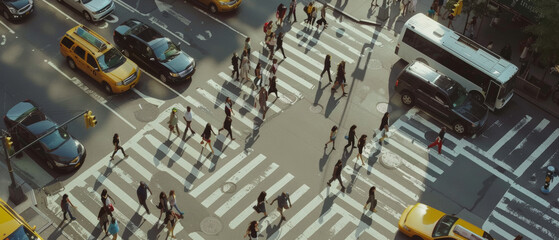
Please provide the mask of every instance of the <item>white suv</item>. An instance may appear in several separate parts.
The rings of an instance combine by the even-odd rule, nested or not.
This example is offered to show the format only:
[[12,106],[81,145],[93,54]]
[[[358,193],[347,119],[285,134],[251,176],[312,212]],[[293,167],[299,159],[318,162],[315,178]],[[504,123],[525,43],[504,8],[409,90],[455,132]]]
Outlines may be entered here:
[[56,0],[59,2],[65,2],[73,8],[79,11],[84,16],[86,20],[91,21],[99,21],[103,19],[107,16],[114,11],[115,7],[113,0]]

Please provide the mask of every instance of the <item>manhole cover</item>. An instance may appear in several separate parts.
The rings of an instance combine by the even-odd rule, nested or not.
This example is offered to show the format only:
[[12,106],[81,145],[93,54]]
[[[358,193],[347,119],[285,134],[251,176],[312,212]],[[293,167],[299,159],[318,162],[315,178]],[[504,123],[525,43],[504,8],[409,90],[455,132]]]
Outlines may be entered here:
[[389,111],[389,104],[387,103],[382,102],[378,103],[376,107],[377,111],[382,112],[380,113],[385,113]]
[[235,192],[236,188],[236,184],[235,184],[231,182],[226,182],[221,188],[222,192],[225,193],[231,193]]
[[384,151],[381,153],[380,160],[381,164],[385,167],[389,169],[393,169],[401,165],[402,163],[403,162],[401,157],[394,153],[386,151]]
[[321,105],[317,104],[317,105],[310,106],[309,110],[313,113],[320,113],[322,111],[323,107]]
[[200,226],[203,233],[210,235],[215,235],[222,231],[222,225],[219,219],[215,217],[206,217],[201,221]]

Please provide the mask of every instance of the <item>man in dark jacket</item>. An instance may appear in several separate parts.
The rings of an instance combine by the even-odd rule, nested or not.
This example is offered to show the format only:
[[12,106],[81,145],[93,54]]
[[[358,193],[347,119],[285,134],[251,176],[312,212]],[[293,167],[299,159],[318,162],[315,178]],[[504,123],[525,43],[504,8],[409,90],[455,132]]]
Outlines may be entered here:
[[149,187],[142,181],[141,180],[140,185],[137,190],[137,194],[139,201],[139,202],[146,210],[147,214],[150,214],[150,212],[146,203],[147,198],[147,194],[148,190],[151,196],[152,193]]
[[340,191],[345,192],[345,187],[342,182],[341,177],[341,173],[343,169],[342,162],[343,161],[339,160],[338,161],[335,166],[334,169],[332,177],[327,183],[328,186],[331,186],[331,182],[337,179],[342,187]]
[[324,67],[322,72],[321,73],[321,79],[323,75],[326,71],[328,73],[329,81],[330,83],[331,81],[332,83],[330,70],[331,66],[331,56],[328,54],[327,54],[324,61]]
[[236,53],[234,53],[232,59],[231,57],[231,61],[233,68],[232,77],[236,76],[235,75],[235,72],[237,75],[236,80],[239,80],[239,58]]

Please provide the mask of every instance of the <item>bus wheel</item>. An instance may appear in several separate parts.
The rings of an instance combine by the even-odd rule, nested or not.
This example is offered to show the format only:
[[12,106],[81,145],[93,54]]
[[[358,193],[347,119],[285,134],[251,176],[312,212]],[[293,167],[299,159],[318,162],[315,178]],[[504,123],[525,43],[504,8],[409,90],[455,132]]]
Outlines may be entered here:
[[481,103],[483,103],[485,99],[484,98],[482,94],[480,92],[476,91],[472,91],[468,94],[470,94],[472,98],[473,99],[478,102]]

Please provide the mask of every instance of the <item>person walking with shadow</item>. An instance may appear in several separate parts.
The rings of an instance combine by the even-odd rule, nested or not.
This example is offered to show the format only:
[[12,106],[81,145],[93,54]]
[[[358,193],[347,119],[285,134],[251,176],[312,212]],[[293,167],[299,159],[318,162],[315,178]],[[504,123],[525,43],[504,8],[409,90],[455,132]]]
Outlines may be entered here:
[[180,131],[178,128],[178,121],[177,110],[176,108],[172,108],[169,121],[167,122],[169,126],[170,131],[171,133],[175,133],[174,129],[175,130],[176,128],[176,133],[179,137],[180,135]]
[[438,153],[441,154],[442,145],[443,145],[444,138],[446,131],[446,127],[443,126],[440,131],[437,137],[434,142],[429,145],[428,145],[427,149],[432,148],[430,147],[438,146]]
[[112,217],[111,222],[108,229],[108,233],[113,236],[112,240],[116,240],[118,237],[119,228],[118,223],[116,219],[117,218]]
[[142,205],[145,209],[148,215],[150,213],[149,209],[146,203],[147,197],[147,193],[149,190],[150,195],[153,195],[151,189],[142,181],[141,180],[140,185],[137,190],[137,194],[139,201],[140,205]]
[[220,131],[224,129],[227,130],[228,134],[224,137],[226,138],[230,136],[232,141],[236,139],[234,138],[233,137],[232,131],[231,127],[232,119],[230,116],[226,116],[225,121],[224,119],[223,127],[218,130],[218,135],[220,132]]
[[389,130],[389,114],[390,113],[386,112],[383,117],[381,121],[381,123],[379,129],[381,131],[380,134],[379,145],[383,145],[384,140],[387,136],[387,134]]
[[205,128],[202,134],[202,140],[200,143],[200,144],[204,144],[205,141],[205,143],[204,147],[206,147],[209,145],[210,148],[213,155],[214,151],[211,142],[211,134],[216,135],[212,128],[210,123],[207,123]]
[[186,135],[189,129],[193,135],[194,134],[195,134],[194,130],[192,129],[191,124],[193,118],[193,114],[190,106],[187,106],[187,108],[184,114],[183,119],[185,120],[186,124],[186,126],[183,135],[183,140],[186,139]]
[[283,210],[286,209],[288,209],[292,207],[292,202],[291,204],[289,193],[283,192],[282,193],[282,194],[277,196],[270,204],[271,206],[276,200],[278,203],[278,205],[277,210],[280,212],[281,218],[282,221],[287,220],[286,219],[283,214]]
[[160,209],[160,215],[158,219],[159,220],[164,212],[167,213],[170,209],[169,202],[168,204],[168,199],[165,193],[165,192],[161,191],[159,197],[159,203],[157,206],[158,209]]
[[114,199],[109,195],[107,189],[103,189],[101,195],[101,200],[103,207],[105,207],[106,208],[108,213],[112,216],[112,211],[113,213],[114,209],[113,203],[115,203]]
[[336,90],[337,85],[340,85],[344,94],[341,96],[346,96],[347,94],[344,87],[346,81],[345,76],[345,61],[341,61],[338,65],[336,79],[336,81],[332,87],[331,90],[335,92]]
[[[244,51],[248,52],[247,53],[247,59],[250,60],[251,50],[251,46],[250,39],[251,41],[250,37],[247,37],[245,40],[244,48]],[[250,65],[249,68],[250,70]]]
[[228,116],[230,117],[235,114],[234,113],[232,109],[233,102],[232,101],[230,98],[231,97],[227,97],[224,104],[224,111],[227,117]]
[[330,70],[331,66],[331,58],[330,54],[327,54],[324,61],[324,67],[321,73],[320,78],[322,79],[324,73],[326,72],[328,73],[329,81],[330,83],[331,81],[332,83]]
[[264,213],[264,217],[267,217],[267,214],[265,206],[268,202],[266,199],[267,193],[264,191],[262,191],[259,195],[257,199],[257,204],[253,207],[257,213]]
[[321,17],[317,22],[317,28],[318,28],[322,25],[324,25],[323,30],[327,28],[328,24],[325,18],[326,12],[326,4],[324,4],[321,9]]
[[125,159],[126,158],[129,156],[124,152],[124,150],[120,145],[119,135],[116,132],[113,136],[113,140],[114,150],[110,160],[114,160],[114,156],[117,152],[120,149],[123,154]]
[[176,195],[174,190],[170,190],[168,199],[170,207],[172,208],[173,207],[177,210],[180,215],[180,218],[183,218],[184,214],[178,207],[176,201]]
[[364,134],[359,138],[357,148],[358,146],[358,151],[357,158],[361,160],[362,162],[362,166],[366,165],[365,164],[362,155],[363,149],[365,145],[367,137],[368,136]]
[[[259,92],[258,93],[258,100],[260,107],[260,112],[262,112],[262,120],[266,119],[265,118],[266,113],[268,109],[267,105],[268,95],[268,94],[264,88],[260,88]],[[256,107],[256,102],[255,100],[254,107]]]
[[236,80],[239,80],[239,56],[238,58],[237,53],[234,53],[231,59],[232,67],[233,65],[232,77],[236,76],[235,75],[235,72],[237,75]]
[[333,172],[332,177],[327,183],[327,184],[330,188],[331,184],[331,182],[335,180],[336,179],[338,180],[342,188],[341,189],[342,192],[345,192],[345,187],[342,182],[341,175],[342,170],[343,168],[341,159],[340,161],[339,159],[335,166]]
[[347,151],[347,147],[350,146],[352,146],[352,150],[354,148],[356,148],[355,145],[356,131],[355,133],[356,125],[352,125],[350,128],[350,129],[346,138],[348,140],[348,144],[346,146],[345,144],[344,150]]
[[293,15],[294,21],[292,22],[297,22],[296,17],[296,7],[297,3],[296,0],[292,0],[289,7],[289,12],[287,16],[287,21],[290,21],[292,15]]
[[109,235],[108,231],[109,217],[108,219],[109,215],[105,207],[101,207],[98,213],[98,215],[99,225],[101,226],[105,233],[105,235]]
[[254,87],[253,89],[255,90],[260,87],[261,87],[262,81],[261,68],[261,64],[259,61],[254,71],[255,75],[254,82]]
[[375,197],[375,193],[376,187],[374,186],[372,186],[369,191],[369,195],[367,200],[364,206],[364,210],[365,208],[366,210],[369,203],[371,204],[370,209],[370,211],[375,212],[376,212],[376,209],[377,201]]
[[259,229],[258,226],[258,222],[256,221],[252,221],[249,225],[245,234],[244,237],[245,239],[248,235],[250,240],[257,240],[258,238],[258,233]]
[[244,50],[242,55],[241,58],[241,64],[240,75],[241,83],[245,81],[249,80],[248,74],[250,70],[250,64],[249,62],[247,50]]
[[268,97],[271,93],[275,93],[276,97],[276,99],[278,98],[278,94],[277,83],[276,76],[272,76],[269,81]]
[[284,51],[283,45],[283,41],[284,33],[282,32],[280,32],[277,37],[276,40],[276,47],[275,51],[277,51],[281,50],[281,52],[284,58],[286,58]]
[[326,149],[328,144],[332,142],[332,146],[333,146],[332,150],[335,150],[335,140],[337,135],[337,131],[338,129],[336,125],[334,125],[331,130],[330,135],[328,143],[327,141],[324,148]]
[[78,208],[72,204],[68,197],[68,194],[64,194],[62,197],[61,204],[62,211],[64,216],[63,220],[64,222],[67,218],[66,219],[66,214],[68,214],[70,218],[71,222],[72,221],[77,219],[72,215],[70,208],[70,206],[76,209]]

